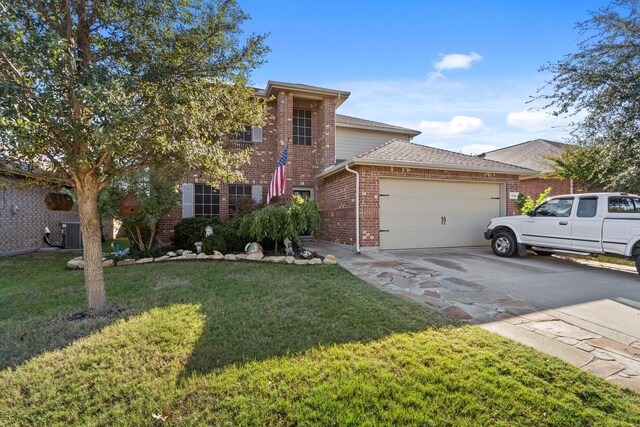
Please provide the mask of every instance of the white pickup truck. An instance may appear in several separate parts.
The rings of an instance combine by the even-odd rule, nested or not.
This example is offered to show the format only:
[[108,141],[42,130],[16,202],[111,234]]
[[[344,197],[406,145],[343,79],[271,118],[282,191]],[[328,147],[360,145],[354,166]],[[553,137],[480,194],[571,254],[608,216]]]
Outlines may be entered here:
[[628,258],[635,261],[640,274],[640,196],[624,193],[587,193],[581,194],[554,196],[537,206],[526,215],[493,218],[488,225],[484,235],[487,240],[491,240],[492,248],[495,254],[502,257],[510,257],[518,254],[524,256],[529,248],[539,255],[549,255],[553,253],[565,253],[581,255],[606,254]]

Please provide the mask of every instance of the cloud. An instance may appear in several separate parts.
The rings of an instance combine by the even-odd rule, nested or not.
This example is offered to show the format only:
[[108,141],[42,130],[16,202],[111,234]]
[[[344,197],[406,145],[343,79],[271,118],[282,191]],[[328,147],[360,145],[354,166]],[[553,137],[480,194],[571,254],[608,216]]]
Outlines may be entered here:
[[441,60],[435,63],[434,67],[441,76],[441,72],[445,70],[460,69],[469,69],[473,63],[481,60],[482,56],[475,52],[471,52],[469,55],[461,54],[452,54],[442,55]]
[[525,110],[523,111],[511,112],[507,114],[506,121],[507,126],[522,129],[528,132],[537,132],[545,130],[548,130],[553,127],[556,121],[555,117],[543,111],[531,111]]
[[460,151],[465,154],[476,155],[484,153],[495,150],[498,148],[496,145],[490,144],[472,144],[461,147]]
[[476,134],[486,130],[483,122],[479,117],[461,116],[455,116],[449,121],[426,121],[424,120],[419,123],[419,127],[423,134],[428,136],[443,137],[454,137],[463,135]]

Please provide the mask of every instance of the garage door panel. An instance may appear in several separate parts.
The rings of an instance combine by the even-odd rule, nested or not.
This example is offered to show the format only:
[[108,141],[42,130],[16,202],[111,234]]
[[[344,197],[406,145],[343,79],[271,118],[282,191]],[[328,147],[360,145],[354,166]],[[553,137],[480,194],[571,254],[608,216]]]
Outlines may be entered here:
[[491,218],[500,216],[500,203],[501,185],[496,183],[482,183],[417,180],[384,178],[380,180],[380,248],[388,249],[442,247],[477,246],[488,244],[482,233],[487,223]]

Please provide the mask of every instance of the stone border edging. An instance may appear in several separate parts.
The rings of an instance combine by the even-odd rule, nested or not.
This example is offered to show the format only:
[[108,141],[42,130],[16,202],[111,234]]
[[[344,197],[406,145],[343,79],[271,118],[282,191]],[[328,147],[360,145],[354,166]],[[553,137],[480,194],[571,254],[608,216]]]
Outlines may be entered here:
[[[169,262],[187,260],[215,260],[238,261],[253,261],[290,264],[297,265],[318,265],[322,264],[329,265],[337,263],[337,258],[333,255],[328,255],[322,260],[319,258],[313,258],[308,260],[298,259],[292,256],[265,256],[261,253],[257,253],[248,255],[244,254],[223,254],[216,251],[213,255],[199,254],[192,254],[170,257],[166,255],[154,258],[144,258],[136,260],[130,258],[117,261],[110,259],[103,258],[103,268],[118,266],[134,265],[161,262]],[[67,262],[67,269],[84,269],[84,262],[82,257],[77,257]]]

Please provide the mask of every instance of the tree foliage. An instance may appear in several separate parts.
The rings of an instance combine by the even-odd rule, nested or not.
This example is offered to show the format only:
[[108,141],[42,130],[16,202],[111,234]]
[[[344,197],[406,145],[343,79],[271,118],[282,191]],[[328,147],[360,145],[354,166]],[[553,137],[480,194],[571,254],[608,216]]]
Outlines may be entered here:
[[[162,169],[148,168],[130,174],[113,179],[101,192],[98,200],[101,217],[110,217],[121,221],[136,252],[143,254],[147,254],[153,249],[156,236],[157,223],[165,213],[177,208],[177,194],[176,187],[178,183],[176,177],[166,174]],[[141,210],[139,214],[132,216],[122,215],[119,209],[119,204],[130,193],[141,205]]]
[[517,199],[517,205],[520,211],[520,215],[525,215],[529,212],[536,206],[540,204],[549,197],[550,192],[551,194],[552,188],[548,186],[538,197],[535,202],[530,196],[526,196],[520,192]]
[[224,137],[248,125],[261,125],[265,101],[256,97],[247,83],[249,72],[262,63],[266,49],[263,35],[243,36],[240,26],[248,17],[233,0],[177,0],[157,1],[135,0],[10,0],[0,0],[0,148],[6,160],[31,165],[42,175],[73,187],[77,195],[84,249],[85,279],[90,313],[107,311],[101,260],[100,227],[97,204],[98,192],[116,178],[156,164],[171,169],[176,174],[200,170],[202,178],[214,184],[223,180],[236,181],[240,179],[237,167],[248,159],[248,154],[228,149]]
[[572,178],[585,179],[588,185],[596,185],[615,190],[640,190],[640,0],[615,0],[609,5],[591,14],[589,19],[576,25],[583,39],[579,44],[577,52],[567,55],[559,61],[547,64],[541,70],[551,72],[553,77],[541,91],[539,97],[547,101],[546,107],[556,115],[566,115],[574,118],[571,134],[574,141],[582,148],[567,154],[557,163],[559,173]]

